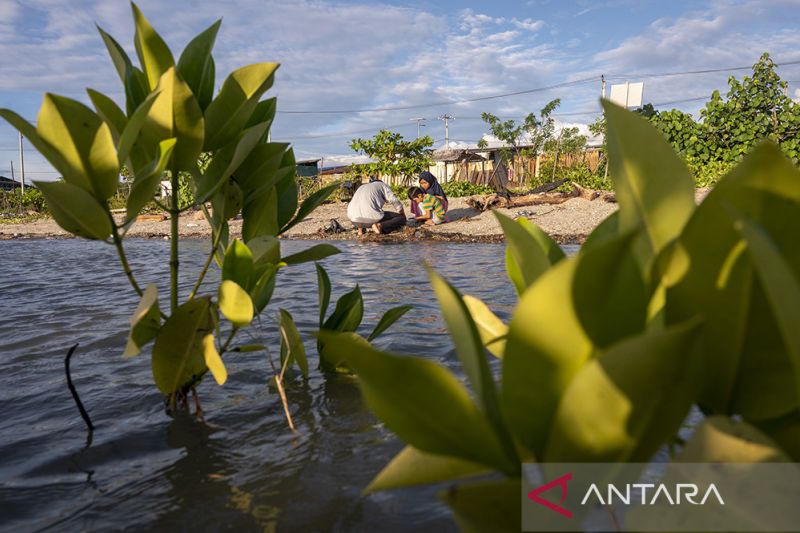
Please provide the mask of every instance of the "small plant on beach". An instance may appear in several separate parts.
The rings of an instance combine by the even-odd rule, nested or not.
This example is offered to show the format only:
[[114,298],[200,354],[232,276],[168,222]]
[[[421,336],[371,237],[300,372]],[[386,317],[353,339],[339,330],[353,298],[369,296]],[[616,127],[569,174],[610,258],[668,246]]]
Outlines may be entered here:
[[[336,302],[334,310],[331,315],[325,318],[330,302],[331,294],[331,282],[326,270],[321,265],[316,264],[318,284],[319,306],[319,331],[350,333],[356,333],[361,324],[364,310],[363,298],[359,286],[341,296]],[[409,305],[402,305],[387,310],[366,339],[367,344],[378,337],[413,307]],[[328,356],[323,341],[318,340],[317,345],[320,369],[327,372],[338,372],[347,373],[351,371],[341,360]]]
[[[441,497],[454,509],[457,522],[468,531],[520,531],[522,462],[537,463],[545,481],[554,478],[550,463],[647,463],[668,444],[673,462],[768,461],[800,461],[800,234],[791,226],[800,216],[800,172],[773,143],[762,143],[724,177],[698,207],[695,203],[693,179],[684,163],[650,122],[606,102],[610,172],[620,209],[597,227],[576,255],[568,257],[545,232],[523,218],[515,221],[497,214],[507,240],[506,267],[520,300],[506,325],[483,302],[462,294],[431,269],[431,283],[466,378],[466,384],[446,368],[426,358],[395,355],[373,349],[353,334],[320,333],[328,356],[342,361],[358,375],[364,399],[376,415],[408,444],[368,486],[370,491],[444,482],[451,484]],[[676,436],[693,405],[707,415],[687,444]],[[611,466],[598,476],[603,483],[615,481],[621,469]],[[490,363],[490,356],[498,358],[499,383]]]
[[442,188],[448,197],[463,197],[477,195],[490,194],[494,192],[491,187],[484,185],[461,181],[451,181],[442,184]]
[[[104,94],[88,89],[94,110],[75,100],[46,93],[35,127],[9,109],[0,109],[0,115],[18,129],[63,176],[64,182],[36,182],[56,223],[74,235],[107,243],[116,248],[125,276],[141,299],[133,317],[124,356],[135,356],[152,341],[153,381],[174,408],[210,371],[220,385],[228,378],[222,355],[233,350],[235,337],[269,304],[279,269],[339,252],[331,245],[319,245],[294,255],[282,256],[278,236],[305,218],[332,190],[325,188],[308,197],[299,207],[294,155],[287,144],[266,142],[276,109],[276,98],[261,99],[273,83],[277,63],[257,63],[234,70],[224,81],[215,96],[215,64],[212,54],[220,20],[192,40],[176,62],[172,53],[135,4],[131,4],[135,26],[134,44],[140,64],[136,66],[116,40],[98,27],[124,88],[125,104],[121,107]],[[129,265],[122,239],[144,206],[152,202],[170,216],[169,295],[161,298],[154,283],[143,286]],[[190,291],[180,294],[178,217],[195,206],[201,208],[212,230],[208,256]],[[132,178],[124,217],[119,221],[110,212],[109,199],[116,193],[122,166]],[[207,294],[203,282],[214,260],[221,266],[221,281]],[[228,222],[241,213],[243,220],[242,239],[231,239]],[[169,179],[173,193],[166,201],[156,196],[161,179]],[[182,181],[192,195],[180,194]]]

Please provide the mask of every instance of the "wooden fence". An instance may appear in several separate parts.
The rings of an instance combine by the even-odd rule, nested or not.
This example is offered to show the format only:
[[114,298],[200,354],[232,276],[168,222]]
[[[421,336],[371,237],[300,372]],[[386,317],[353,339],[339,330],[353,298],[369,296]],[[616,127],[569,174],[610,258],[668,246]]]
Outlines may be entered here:
[[[446,183],[452,181],[464,181],[484,185],[492,185],[496,167],[491,159],[479,161],[438,161],[429,167],[429,171],[435,176],[440,183]],[[506,169],[508,182],[515,185],[521,185],[527,180],[534,176],[538,177],[545,169],[550,170],[549,158],[541,155],[534,158],[526,158],[514,157],[512,164]],[[592,171],[596,170],[602,158],[602,152],[598,149],[592,149],[576,154],[561,154],[558,158],[558,168],[567,168],[579,164],[584,164]],[[321,180],[326,183],[343,179],[345,170],[333,173],[327,172],[320,175]],[[382,180],[391,185],[402,184],[402,178],[395,178],[387,176],[381,176]]]

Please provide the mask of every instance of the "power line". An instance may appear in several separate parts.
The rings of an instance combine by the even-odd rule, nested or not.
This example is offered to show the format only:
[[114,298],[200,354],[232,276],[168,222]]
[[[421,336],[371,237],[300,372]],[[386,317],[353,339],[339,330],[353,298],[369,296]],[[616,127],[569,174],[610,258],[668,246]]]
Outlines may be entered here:
[[[278,113],[289,114],[344,114],[382,112],[415,109],[490,100],[540,92],[561,88],[596,82],[600,79],[600,75],[595,76],[519,91],[458,100],[443,101],[421,104],[359,109],[321,110],[290,110],[278,111]],[[753,69],[752,65],[743,66],[685,71],[654,73],[620,74],[605,76],[606,79],[645,78],[668,77],[748,70]],[[795,60],[776,64],[780,67],[800,64],[800,60]]]
[[[724,72],[745,70],[749,70],[753,68],[753,64],[748,66],[712,69],[707,69],[692,71],[685,71],[658,73],[623,74],[611,76],[606,76],[606,78],[644,78],[667,77],[715,73]],[[800,64],[800,60],[778,63],[778,67],[796,65]]]
[[520,91],[467,99],[443,101],[432,103],[377,108],[355,109],[329,110],[290,110],[278,111],[278,113],[289,114],[342,114],[365,113],[393,111],[406,110],[474,102],[483,101],[533,93],[547,91],[558,88],[562,88],[597,81],[596,77],[583,79],[546,86]]

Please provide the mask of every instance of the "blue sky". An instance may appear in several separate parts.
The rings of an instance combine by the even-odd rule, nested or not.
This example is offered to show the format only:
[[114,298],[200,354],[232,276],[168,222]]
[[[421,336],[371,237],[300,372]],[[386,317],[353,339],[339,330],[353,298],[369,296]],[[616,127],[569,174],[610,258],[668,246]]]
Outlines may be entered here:
[[[251,62],[276,61],[282,64],[271,94],[278,96],[279,110],[272,139],[292,141],[299,159],[325,157],[325,165],[348,160],[353,154],[347,143],[354,136],[370,136],[383,126],[415,138],[417,116],[428,119],[422,131],[443,145],[445,125],[435,118],[445,113],[457,118],[449,124],[453,144],[475,143],[486,131],[479,114],[485,111],[505,117],[521,117],[542,107],[554,97],[563,100],[557,117],[560,124],[588,124],[597,116],[601,73],[612,83],[645,81],[645,101],[657,104],[707,97],[715,89],[725,89],[728,75],[747,75],[747,70],[693,75],[647,77],[643,75],[750,66],[767,50],[779,64],[800,60],[800,0],[769,1],[723,0],[709,2],[600,0],[588,1],[449,2],[328,0],[186,0],[180,1],[142,0],[137,4],[178,55],[190,38],[222,16],[223,22],[215,49],[218,87],[229,70]],[[45,90],[89,102],[84,89],[89,86],[122,101],[121,86],[94,26],[95,22],[116,37],[134,57],[129,2],[119,0],[0,0],[0,104],[34,120]],[[18,167],[16,131],[0,123],[0,174],[9,175],[10,160]],[[55,179],[54,171],[27,145],[26,178]],[[800,98],[800,64],[780,68],[794,98]],[[461,103],[452,103],[563,84],[569,86],[514,96]],[[661,106],[695,112],[704,102],[697,100]],[[328,112],[420,106],[390,111],[332,113]]]

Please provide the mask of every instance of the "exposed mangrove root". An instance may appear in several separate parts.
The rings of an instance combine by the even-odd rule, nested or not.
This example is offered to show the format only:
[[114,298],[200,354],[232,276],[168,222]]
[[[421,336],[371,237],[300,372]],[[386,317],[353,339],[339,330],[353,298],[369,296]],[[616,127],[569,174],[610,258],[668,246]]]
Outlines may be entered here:
[[71,379],[70,364],[71,358],[74,352],[79,345],[77,343],[69,349],[65,359],[65,369],[68,387],[77,406],[81,416],[88,427],[89,433],[89,442],[91,442],[91,437],[95,427],[92,423],[90,418],[80,399],[76,389]]
[[295,427],[289,410],[288,401],[282,383],[282,374],[276,377],[275,382],[280,396],[288,424],[293,433],[297,431]]
[[195,416],[202,421],[204,413],[200,403],[199,396],[197,392],[196,387],[192,386],[191,390],[195,405]]

